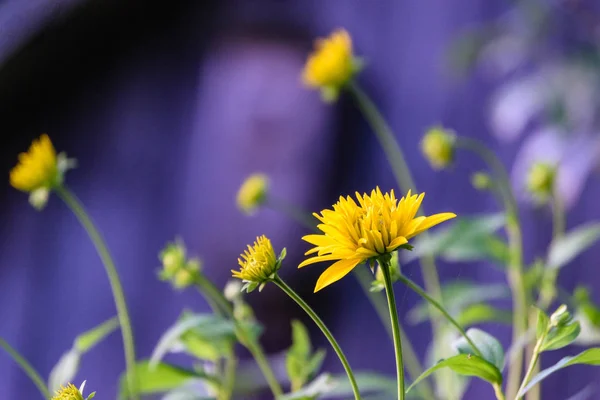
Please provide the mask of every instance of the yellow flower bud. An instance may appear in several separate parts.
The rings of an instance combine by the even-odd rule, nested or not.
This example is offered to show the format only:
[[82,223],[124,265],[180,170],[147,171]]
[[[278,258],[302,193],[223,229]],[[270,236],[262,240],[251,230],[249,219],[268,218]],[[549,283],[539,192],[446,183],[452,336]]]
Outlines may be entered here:
[[185,267],[186,261],[186,251],[184,246],[179,243],[174,244],[168,244],[166,248],[161,252],[160,257],[162,263],[163,268],[162,273],[164,278],[170,278],[174,276],[176,272]]
[[260,285],[262,286],[271,279],[281,266],[281,262],[285,254],[285,249],[279,257],[276,257],[271,241],[264,235],[258,237],[252,246],[248,245],[246,250],[242,253],[238,259],[238,263],[241,268],[239,271],[231,270],[233,278],[242,279],[247,284],[243,289],[253,290]]
[[253,214],[266,201],[268,192],[269,181],[267,176],[263,174],[253,174],[244,181],[239,190],[237,196],[237,204],[240,210],[249,215]]
[[195,275],[194,271],[191,271],[187,269],[181,269],[177,271],[173,279],[173,286],[178,289],[182,289],[187,287],[194,283]]
[[360,70],[360,60],[354,57],[351,38],[347,31],[339,29],[326,38],[317,39],[315,43],[315,50],[308,58],[304,68],[302,77],[304,84],[310,87],[320,89],[325,100],[330,101],[337,99],[340,89],[349,82],[354,75]]
[[471,177],[471,182],[474,188],[478,189],[479,190],[485,190],[489,189],[492,185],[492,180],[488,173],[482,172],[475,172]]
[[556,166],[546,163],[539,162],[533,164],[528,172],[526,183],[526,187],[529,193],[538,201],[542,203],[546,202],[552,195],[554,191],[556,176]]
[[18,163],[10,172],[10,185],[17,189],[26,192],[32,192],[38,189],[45,188],[51,188],[61,182],[61,175],[58,167],[57,154],[48,135],[44,134],[40,138],[33,141],[28,151],[20,154]]
[[455,150],[455,134],[451,131],[445,129],[441,127],[433,127],[426,133],[421,142],[421,148],[422,152],[434,169],[443,169],[453,162]]

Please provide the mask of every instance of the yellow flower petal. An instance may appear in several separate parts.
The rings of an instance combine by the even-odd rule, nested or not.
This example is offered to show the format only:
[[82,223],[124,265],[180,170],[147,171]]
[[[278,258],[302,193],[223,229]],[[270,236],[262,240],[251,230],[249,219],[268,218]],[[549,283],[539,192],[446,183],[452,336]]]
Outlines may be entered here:
[[322,273],[318,280],[314,291],[315,293],[320,290],[329,285],[341,279],[351,271],[355,267],[363,260],[359,259],[347,259],[345,260],[341,260],[335,263],[327,269]]

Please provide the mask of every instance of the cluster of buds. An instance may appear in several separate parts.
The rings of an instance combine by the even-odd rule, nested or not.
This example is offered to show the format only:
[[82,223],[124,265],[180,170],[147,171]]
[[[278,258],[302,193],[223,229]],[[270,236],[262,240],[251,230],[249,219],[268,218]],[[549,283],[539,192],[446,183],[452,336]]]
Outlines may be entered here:
[[201,263],[199,259],[195,258],[187,259],[185,246],[179,242],[166,244],[167,245],[160,254],[159,258],[162,264],[162,267],[159,273],[159,278],[164,281],[170,281],[175,288],[180,289],[186,288],[194,283],[201,269]]
[[254,313],[251,307],[244,301],[243,294],[243,284],[240,280],[236,279],[228,281],[223,291],[225,298],[233,304],[233,315],[235,320],[243,322],[251,322],[255,321]]

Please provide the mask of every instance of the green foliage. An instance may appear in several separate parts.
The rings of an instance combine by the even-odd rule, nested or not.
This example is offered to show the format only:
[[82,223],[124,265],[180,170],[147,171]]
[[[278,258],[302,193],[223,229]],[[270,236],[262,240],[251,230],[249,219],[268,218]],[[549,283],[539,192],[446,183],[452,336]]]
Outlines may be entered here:
[[84,354],[88,352],[100,342],[111,334],[120,326],[116,316],[91,329],[77,336],[74,341],[73,347],[63,354],[50,372],[48,384],[49,390],[53,392],[59,389],[61,385],[71,382],[78,372],[81,359]]
[[294,393],[304,386],[307,381],[311,379],[321,366],[325,356],[325,350],[321,349],[312,354],[312,347],[308,331],[304,325],[299,320],[292,320],[292,345],[288,350],[286,354],[286,370],[291,383],[291,389]]
[[448,224],[444,228],[438,229],[426,237],[420,238],[413,252],[409,254],[407,261],[426,255],[432,255],[447,261],[458,262],[484,260],[491,260],[497,262],[501,265],[505,265],[508,258],[508,251],[505,243],[493,234],[505,225],[506,219],[504,213],[497,214],[486,214],[478,216],[460,217]]
[[540,351],[548,351],[562,348],[570,344],[576,339],[580,332],[580,323],[573,320],[565,305],[561,305],[549,318],[542,310],[538,310],[538,320],[536,330],[536,334],[538,341],[543,338],[542,342],[540,346]]
[[[139,389],[139,393],[143,395],[161,393],[177,388],[191,381],[206,381],[216,385],[215,377],[204,376],[192,371],[161,362],[153,363],[150,361],[140,361],[136,366],[136,374],[138,381]],[[121,375],[120,394],[120,399],[128,398],[126,374]]]
[[456,317],[456,321],[462,326],[468,326],[488,322],[493,322],[507,324],[512,324],[512,313],[509,311],[500,309],[489,305],[485,303],[476,303],[465,307]]
[[599,222],[582,225],[572,230],[566,234],[554,240],[551,245],[548,260],[548,268],[556,269],[561,268],[569,263],[576,257],[595,243],[600,237],[600,224]]
[[[482,358],[495,366],[499,370],[503,370],[504,360],[504,350],[501,344],[496,338],[482,330],[475,328],[471,328],[466,332],[468,337],[469,337],[481,352]],[[460,337],[454,344],[454,346],[460,354],[476,354],[476,352],[464,337]]]
[[448,368],[461,375],[478,377],[492,384],[502,384],[502,375],[499,369],[493,364],[480,357],[469,354],[460,354],[441,361],[421,374],[408,388],[406,391],[410,391],[413,387],[434,372],[442,368]]
[[336,381],[328,374],[322,374],[307,386],[292,393],[282,396],[279,400],[314,400],[331,391],[336,385]]
[[524,395],[526,393],[533,387],[539,383],[544,379],[553,373],[561,369],[569,366],[578,364],[593,365],[600,365],[600,348],[593,348],[584,351],[578,355],[565,357],[552,366],[542,371],[532,378],[530,382],[519,392],[519,397]]

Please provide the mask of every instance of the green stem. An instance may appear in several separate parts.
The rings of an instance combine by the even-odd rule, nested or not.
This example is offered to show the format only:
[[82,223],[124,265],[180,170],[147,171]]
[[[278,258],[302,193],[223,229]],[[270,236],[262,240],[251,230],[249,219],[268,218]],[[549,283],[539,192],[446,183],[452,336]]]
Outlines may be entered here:
[[500,384],[493,384],[493,387],[495,395],[497,400],[505,400],[505,397],[503,391],[502,393],[502,388]]
[[[356,100],[366,119],[371,126],[382,148],[391,167],[399,188],[404,192],[417,189],[402,151],[391,129],[374,103],[369,97],[359,86],[356,82],[351,82],[347,88]],[[430,255],[424,255],[420,260],[422,272],[426,290],[435,298],[441,301],[442,300],[440,280],[438,275],[434,257]],[[433,335],[435,340],[440,329],[436,322],[432,322]],[[421,206],[418,215],[423,215],[425,211]],[[426,239],[428,235],[426,231],[420,235]]]
[[[384,296],[380,293],[370,291],[371,285],[373,278],[369,271],[365,268],[354,268],[352,272],[385,328],[391,340],[393,340],[393,335],[388,314],[388,310]],[[424,370],[410,340],[403,330],[402,326],[400,326],[405,364],[411,378],[415,379],[421,375]],[[299,224],[318,232],[314,222],[309,222],[308,213],[296,207],[280,207],[268,199],[266,206],[275,211],[282,212]],[[425,399],[431,399],[435,397],[429,382],[425,380],[417,388]],[[292,209],[298,212],[291,212]]]
[[269,195],[265,203],[266,207],[283,214],[287,216],[302,226],[312,230],[316,229],[316,219],[311,216],[307,213],[295,205],[275,196]]
[[245,328],[238,323],[234,318],[232,306],[219,289],[209,280],[200,273],[195,282],[198,289],[205,297],[217,314],[231,318],[237,326],[237,331],[241,336],[240,343],[249,350],[266,380],[269,387],[276,399],[283,395],[283,391],[270,365],[262,348],[255,339],[246,334]]
[[44,381],[39,374],[30,364],[30,363],[2,338],[0,338],[0,345],[12,358],[16,362],[35,385],[45,399],[50,399],[52,396]]
[[379,265],[383,272],[385,288],[389,309],[390,318],[393,332],[396,361],[398,388],[398,400],[404,400],[405,396],[405,386],[404,369],[402,353],[402,342],[400,334],[400,327],[392,281],[389,262],[383,258],[379,260]]
[[[463,137],[458,137],[455,146],[471,151],[480,156],[496,176],[499,190],[503,200],[507,215],[506,229],[510,256],[507,277],[513,299],[513,323],[512,342],[516,343],[527,331],[528,318],[527,305],[527,292],[524,282],[522,252],[522,236],[517,205],[511,185],[510,178],[503,165],[496,155],[479,141]],[[507,396],[512,399],[517,392],[523,366],[523,351],[519,350],[516,354],[510,369],[507,384]]]
[[320,329],[327,339],[342,363],[349,380],[356,400],[360,400],[360,392],[352,370],[347,360],[345,355],[334,337],[325,324],[309,305],[290,287],[276,274],[272,281],[281,289],[304,310]]
[[128,386],[128,393],[131,398],[135,399],[139,399],[138,388],[138,384],[135,365],[136,361],[133,335],[125,298],[123,290],[116,267],[105,243],[103,239],[85,210],[81,202],[64,186],[56,186],[55,191],[75,215],[86,231],[102,261],[108,276],[116,308],[121,329],[126,363]]
[[440,312],[443,314],[443,315],[461,334],[473,349],[476,355],[483,358],[483,356],[480,350],[476,345],[469,337],[463,327],[446,311],[442,305],[430,296],[420,287],[415,283],[404,275],[400,275],[399,280],[422,297],[427,301]]
[[535,346],[533,350],[532,357],[529,364],[526,374],[515,396],[515,400],[521,399],[523,395],[519,395],[521,391],[525,388],[531,379],[534,374],[537,363],[539,359],[540,354],[540,350],[543,343],[547,334],[547,329],[541,337],[537,341]]
[[236,367],[237,364],[235,355],[232,350],[228,355],[226,359],[226,364],[224,374],[224,381],[222,386],[222,390],[219,391],[218,400],[230,400],[232,395],[234,383],[235,383]]

